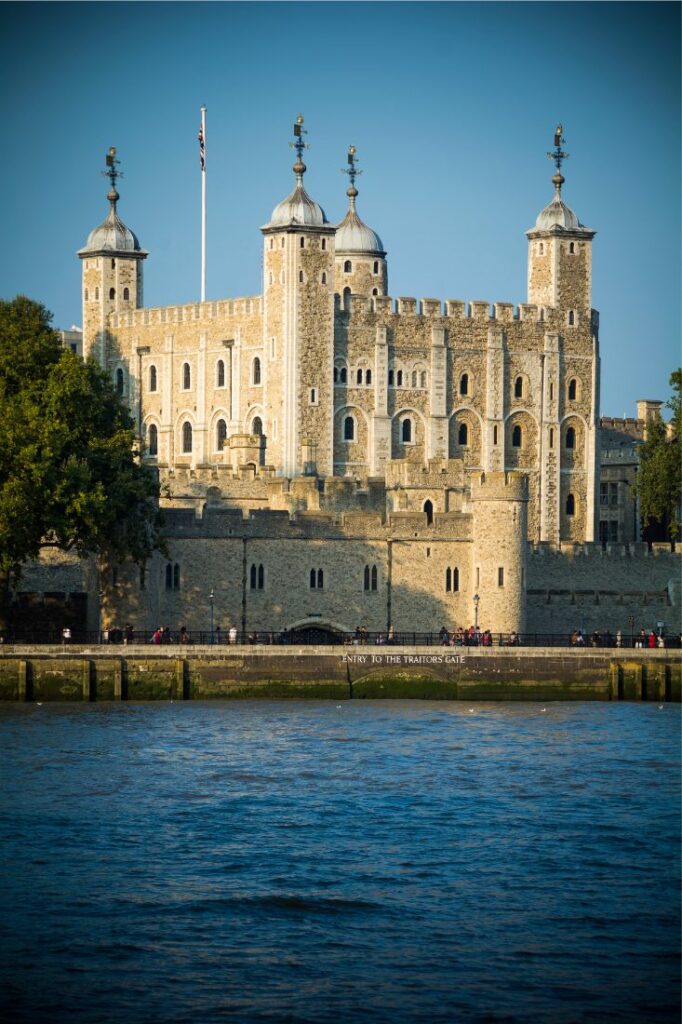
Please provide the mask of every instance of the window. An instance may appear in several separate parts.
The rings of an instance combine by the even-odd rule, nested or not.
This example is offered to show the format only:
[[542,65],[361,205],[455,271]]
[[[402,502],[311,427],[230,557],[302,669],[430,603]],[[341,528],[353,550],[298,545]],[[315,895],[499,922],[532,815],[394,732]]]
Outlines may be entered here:
[[252,564],[250,568],[250,590],[264,590],[264,567],[261,563],[260,565]]
[[192,452],[192,427],[190,423],[186,421],[183,425],[182,432],[182,450],[183,454],[188,454]]
[[152,365],[149,369],[149,392],[157,392],[157,370],[156,366]]
[[338,383],[338,368],[334,365],[333,372],[333,383],[336,384]]
[[378,261],[374,261],[373,266],[373,272],[375,275],[379,273],[379,263]]
[[353,441],[355,438],[355,422],[352,416],[347,416],[344,420],[344,428],[343,437],[345,441]]
[[227,425],[225,420],[221,418],[218,421],[216,427],[216,451],[223,451],[227,437]]
[[549,388],[549,400],[553,402],[554,396],[554,384],[550,381]]
[[99,300],[99,289],[97,286],[95,289],[95,301]]
[[259,357],[255,357],[253,361],[252,368],[252,381],[253,385],[261,385],[261,365]]
[[574,450],[575,446],[575,431],[573,427],[568,427],[566,431],[565,440],[565,445],[566,449]]
[[304,273],[301,269],[299,272],[299,282],[303,284],[305,280]]
[[618,483],[609,483],[609,504],[612,506],[618,506]]
[[316,570],[311,568],[310,572],[310,589],[315,589],[319,590],[323,589],[323,570],[320,568]]
[[274,239],[270,237],[270,241],[269,246],[270,250],[274,249]]
[[468,428],[466,423],[460,423],[458,431],[458,444],[462,446],[468,446]]
[[453,570],[453,578],[452,576],[453,583],[452,587],[454,593],[459,591],[459,570],[456,566]]
[[179,590],[180,586],[180,567],[178,563],[174,564],[170,562],[166,565],[165,580],[166,590]]
[[445,581],[445,588],[446,592],[450,592],[452,588],[452,572],[450,567],[446,568]]
[[420,380],[420,384],[421,388],[426,388],[427,386],[427,372],[425,371],[421,371]]
[[371,590],[376,592],[377,588],[377,577],[378,579],[377,568],[374,564],[371,571]]
[[115,259],[113,258],[111,258],[111,269],[115,269]]
[[515,379],[514,390],[514,398],[523,398],[523,377],[519,376]]
[[158,430],[156,424],[151,424],[148,429],[148,454],[151,456],[158,456]]
[[276,352],[276,338],[271,336],[270,343],[270,358],[275,360]]
[[398,370],[396,376],[396,385],[400,388],[403,384],[403,372],[402,370]]
[[468,395],[469,391],[469,382],[468,373],[461,374],[459,388],[460,395]]
[[364,590],[377,592],[377,583],[378,577],[376,564],[371,567],[367,564],[364,569]]
[[504,587],[504,567],[498,567],[498,587]]
[[302,237],[300,239],[300,247],[301,249],[305,248],[305,239],[306,238]]
[[84,293],[84,298],[86,302],[89,301],[89,292],[87,288],[85,288]]
[[356,383],[359,385],[363,384],[362,383],[362,378],[363,376],[362,369],[359,368],[356,373]]
[[343,291],[343,308],[346,310],[350,309],[351,291],[350,287],[346,287]]
[[310,388],[309,395],[309,405],[317,405],[317,393],[316,388]]
[[109,291],[109,298],[110,300],[114,300],[116,295],[115,288],[111,287]]
[[570,310],[568,314],[568,325],[572,327],[575,323],[575,318],[574,311]]
[[274,276],[272,272],[269,272],[269,285],[273,286],[272,285],[274,284]]
[[372,296],[376,297],[379,293],[377,288],[373,288],[372,291]]
[[569,254],[575,254],[575,243],[570,241],[569,246]]
[[423,509],[426,515],[428,525],[432,525],[433,521],[433,505],[431,501],[427,500],[424,504]]
[[498,429],[497,425],[494,425],[493,430],[493,445],[497,445],[498,443]]
[[351,273],[352,271],[352,263],[350,260],[346,260],[344,263],[343,267],[344,273]]
[[512,446],[516,448],[521,448],[522,444],[522,431],[520,425],[514,425],[512,433]]
[[541,242],[539,242],[538,247],[538,252],[539,256],[544,254],[544,244]]
[[549,434],[549,448],[552,449],[554,448],[554,429],[550,427]]
[[225,386],[225,363],[222,359],[218,359],[216,366],[216,387],[221,388]]
[[189,363],[183,363],[183,390],[191,390],[191,369]]
[[540,308],[539,313],[539,320],[540,322],[544,322],[545,318],[545,312],[544,308]]
[[569,381],[568,388],[568,399],[574,402],[577,398],[577,381],[574,377]]
[[321,243],[321,248],[324,252],[326,249],[326,239],[324,238],[322,238]]
[[371,369],[367,369],[365,375],[365,381],[366,385],[371,385],[372,381],[372,373]]
[[565,512],[567,516],[575,516],[575,499],[573,494],[568,494],[566,498],[565,508]]
[[388,386],[391,387],[394,385],[394,372],[392,369],[388,371]]
[[411,383],[413,388],[417,387],[418,376],[416,370],[413,370],[412,373]]
[[403,443],[412,443],[412,422],[410,418],[407,418],[402,421],[401,430],[401,438]]
[[326,285],[327,283],[327,276],[326,272],[322,272],[321,277],[321,284]]
[[119,395],[123,395],[124,391],[124,375],[123,371],[120,367],[116,372],[116,385],[117,391]]
[[601,482],[600,485],[600,506],[608,506],[608,484]]
[[341,384],[347,384],[347,367],[341,367],[339,376]]
[[262,436],[263,432],[263,428],[262,421],[260,417],[256,416],[253,420],[251,426],[251,435]]
[[130,296],[129,287],[125,287],[123,293],[123,299],[127,301],[128,299],[129,301]]
[[457,567],[453,568],[448,567],[446,570],[445,579],[445,588],[446,592],[459,592],[459,571]]

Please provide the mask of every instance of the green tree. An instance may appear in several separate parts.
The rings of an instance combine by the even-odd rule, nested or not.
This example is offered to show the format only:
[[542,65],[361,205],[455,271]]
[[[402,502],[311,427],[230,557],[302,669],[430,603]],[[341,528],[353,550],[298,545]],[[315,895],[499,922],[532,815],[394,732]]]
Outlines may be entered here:
[[95,555],[106,561],[121,561],[126,557],[142,565],[161,544],[161,516],[158,504],[159,490],[156,478],[140,463],[133,421],[107,375],[93,360],[84,361],[62,347],[58,334],[50,327],[51,314],[41,305],[21,295],[12,301],[0,301],[0,628],[7,625],[10,584],[20,576],[22,563],[37,556],[45,540],[82,555]]
[[682,369],[677,369],[669,376],[673,394],[667,405],[673,412],[670,431],[662,419],[651,421],[647,426],[647,438],[640,448],[640,470],[635,491],[639,497],[642,520],[645,529],[655,523],[662,524],[669,539],[676,540],[680,537],[680,505],[682,501],[682,474],[681,451],[682,419]]

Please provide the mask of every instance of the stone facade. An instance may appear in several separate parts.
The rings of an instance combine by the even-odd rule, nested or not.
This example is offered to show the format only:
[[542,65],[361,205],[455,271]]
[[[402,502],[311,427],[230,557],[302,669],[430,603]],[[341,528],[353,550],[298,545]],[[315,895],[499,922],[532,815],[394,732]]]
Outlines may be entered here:
[[[579,564],[563,553],[599,539],[599,315],[590,307],[593,234],[562,201],[557,177],[555,195],[528,234],[528,301],[523,304],[388,296],[388,259],[378,236],[357,217],[353,154],[349,213],[335,228],[303,188],[302,148],[298,146],[294,191],[276,207],[263,235],[263,290],[251,296],[159,308],[143,307],[143,262],[147,254],[119,219],[113,169],[109,216],[79,253],[83,268],[83,351],[106,367],[130,407],[146,446],[144,458],[158,470],[167,511],[168,560],[157,556],[143,574],[123,566],[99,582],[105,624],[131,619],[148,631],[160,622],[197,628],[206,623],[208,590],[213,589],[217,621],[247,630],[281,630],[297,623],[323,621],[338,628],[438,630],[472,623],[478,594],[481,624],[500,633],[567,623],[546,610],[559,607],[552,594],[571,588],[546,581],[538,566]],[[550,558],[526,557],[526,545],[559,553]],[[91,590],[89,626],[100,616]]]

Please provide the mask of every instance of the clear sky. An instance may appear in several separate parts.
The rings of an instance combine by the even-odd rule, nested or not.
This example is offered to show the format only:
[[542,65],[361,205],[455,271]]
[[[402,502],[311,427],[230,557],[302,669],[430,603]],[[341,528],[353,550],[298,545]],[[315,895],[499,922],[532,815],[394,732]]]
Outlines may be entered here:
[[601,312],[602,414],[634,416],[636,398],[668,398],[668,377],[680,358],[680,6],[675,3],[158,3],[0,3],[0,106],[5,144],[0,169],[2,298],[27,293],[53,310],[56,327],[81,324],[80,263],[75,254],[107,212],[104,154],[114,144],[122,163],[120,215],[150,253],[145,265],[145,305],[197,301],[200,287],[200,177],[197,140],[201,104],[206,104],[208,194],[207,299],[252,294],[261,290],[261,227],[292,186],[291,122],[302,111],[308,133],[306,188],[335,222],[345,214],[347,180],[340,174],[350,142],[356,146],[363,175],[358,179],[360,216],[380,234],[388,253],[390,295],[520,302],[526,299],[527,241],[524,234],[552,195],[552,165],[546,156],[557,121],[563,122],[569,155],[563,196],[584,224],[594,229],[593,305]]

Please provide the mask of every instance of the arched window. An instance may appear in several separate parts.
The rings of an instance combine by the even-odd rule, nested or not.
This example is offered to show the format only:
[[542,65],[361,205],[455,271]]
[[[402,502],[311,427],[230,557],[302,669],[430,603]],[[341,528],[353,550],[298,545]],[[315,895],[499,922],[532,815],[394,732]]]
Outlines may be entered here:
[[173,590],[180,590],[180,567],[178,563],[175,563],[173,569]]
[[348,273],[352,272],[352,263],[350,260],[346,260],[344,263],[343,267],[344,273]]
[[221,388],[225,386],[225,363],[222,359],[218,359],[216,366],[216,387]]
[[149,392],[157,392],[157,369],[153,364],[149,369]]
[[188,454],[192,452],[192,425],[187,421],[183,424],[182,433],[182,450],[184,454]]
[[326,285],[327,283],[327,276],[326,272],[322,272],[321,277],[321,284]]
[[539,255],[543,255],[544,253],[544,245],[541,241],[540,243],[539,241],[538,250]]
[[255,590],[264,590],[264,568],[262,564],[256,566],[256,564],[252,564],[250,568],[250,589]]
[[261,385],[261,363],[259,357],[255,357],[253,361],[252,368],[252,381],[253,385]]
[[127,301],[128,299],[129,301],[130,295],[129,288],[125,286],[123,293],[123,299]]
[[371,590],[376,592],[377,588],[377,584],[378,576],[377,569],[376,565],[373,565],[371,571]]
[[554,444],[554,429],[550,427],[549,436],[549,448],[553,450]]
[[316,589],[316,583],[317,575],[315,569],[310,569],[310,589]]
[[433,523],[433,505],[430,500],[426,500],[424,504],[423,509],[426,515],[427,519],[427,524],[430,525]]
[[300,283],[304,283],[304,273],[301,269],[299,272],[299,281]]
[[388,386],[390,387],[394,385],[394,372],[392,369],[388,371]]
[[568,314],[568,325],[573,326],[575,322],[574,310],[570,310]]
[[363,384],[362,383],[362,378],[363,376],[362,369],[359,368],[356,372],[356,383],[359,385]]
[[498,429],[497,425],[494,425],[493,430],[493,445],[497,445],[498,443]]
[[300,239],[300,247],[301,249],[305,248],[305,239],[306,238],[302,237]]
[[514,425],[512,433],[512,446],[516,448],[521,448],[522,444],[522,431],[520,425]]
[[321,568],[317,570],[317,589],[323,589],[323,571]]
[[109,291],[109,298],[110,300],[114,300],[116,295],[115,288],[111,287]]
[[341,367],[339,376],[341,384],[347,384],[347,367]]
[[567,495],[565,507],[565,511],[567,516],[575,516],[575,499],[573,493]]
[[450,592],[452,588],[452,576],[451,567],[446,568],[445,581],[445,588],[446,592]]
[[167,590],[172,590],[173,586],[173,568],[172,563],[167,563],[165,577],[165,585]]
[[425,371],[421,371],[420,380],[420,384],[421,388],[426,388],[427,386],[427,372]]
[[365,375],[365,381],[366,385],[371,385],[372,381],[372,373],[371,369],[367,369]]
[[400,388],[403,384],[403,372],[402,370],[398,370],[396,376],[396,385]]
[[568,399],[573,401],[577,399],[577,381],[574,377],[569,381],[568,388]]
[[520,375],[515,379],[514,390],[514,394],[515,398],[523,398],[523,379]]
[[379,261],[374,261],[373,266],[373,273],[378,275],[379,271]]
[[549,397],[550,401],[553,401],[554,397],[554,383],[550,381],[549,388]]
[[221,418],[218,421],[216,427],[216,451],[223,451],[227,437],[227,425],[225,420]]
[[462,423],[459,425],[458,436],[458,445],[464,446],[468,445],[468,428],[466,423]]
[[575,243],[570,241],[569,246],[569,253],[574,255],[575,251]]
[[456,566],[453,571],[453,586],[452,588],[454,592],[459,592],[459,570]]
[[461,374],[459,388],[460,395],[468,395],[469,391],[469,382],[468,373]]
[[370,568],[368,564],[364,568],[364,590],[369,592],[370,588]]
[[262,436],[263,432],[263,426],[262,421],[260,417],[256,416],[253,420],[251,426],[251,435]]
[[402,421],[401,430],[401,438],[403,443],[412,443],[412,422],[410,418],[407,418]]
[[115,260],[113,257],[111,260],[111,269],[115,269]]
[[338,369],[335,365],[333,368],[333,383],[336,384],[338,383],[338,378],[339,374]]
[[575,432],[574,428],[569,426],[566,431],[565,440],[565,447],[568,449],[575,449]]
[[353,441],[355,438],[355,422],[352,416],[347,416],[344,420],[344,428],[343,437],[345,441]]
[[191,369],[189,363],[183,363],[183,389],[188,391],[191,387]]
[[372,296],[375,297],[379,295],[378,290],[377,288],[373,288],[372,291]]
[[258,589],[263,590],[264,588],[264,566],[261,564],[259,564],[258,571]]
[[119,395],[123,395],[124,391],[124,375],[123,371],[120,367],[116,372],[116,385],[117,391]]
[[158,456],[158,430],[156,424],[151,424],[148,429],[148,454],[151,456]]
[[321,243],[321,248],[323,251],[326,250],[326,239],[324,238],[322,238]]
[[415,388],[417,387],[417,382],[418,378],[416,370],[413,370],[411,379],[412,387]]

